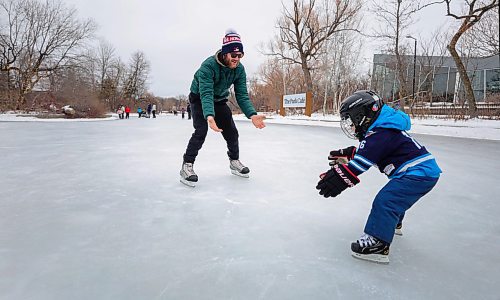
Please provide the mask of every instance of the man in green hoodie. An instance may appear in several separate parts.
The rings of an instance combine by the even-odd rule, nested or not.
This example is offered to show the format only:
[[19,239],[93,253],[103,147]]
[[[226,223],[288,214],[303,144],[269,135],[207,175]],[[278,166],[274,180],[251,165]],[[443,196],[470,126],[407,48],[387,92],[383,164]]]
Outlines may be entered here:
[[246,72],[240,61],[244,55],[243,47],[239,34],[234,30],[228,29],[223,39],[223,45],[215,54],[205,60],[195,74],[190,88],[189,101],[191,108],[194,131],[190,139],[183,157],[183,163],[180,172],[182,183],[193,187],[199,178],[194,171],[193,166],[197,155],[205,140],[209,127],[216,132],[220,132],[226,141],[228,149],[227,153],[230,163],[230,169],[233,174],[243,177],[249,177],[250,170],[240,162],[239,155],[238,132],[233,119],[231,110],[227,104],[230,88],[233,84],[237,103],[247,118],[251,119],[254,126],[260,129],[265,127],[263,115],[258,115],[249,98],[246,83]]

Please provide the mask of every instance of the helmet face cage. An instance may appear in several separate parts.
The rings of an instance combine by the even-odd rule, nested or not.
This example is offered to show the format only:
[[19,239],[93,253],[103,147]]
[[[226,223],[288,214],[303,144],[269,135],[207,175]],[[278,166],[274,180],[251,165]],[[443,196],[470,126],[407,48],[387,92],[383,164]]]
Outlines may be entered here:
[[356,135],[355,125],[354,124],[349,116],[348,116],[341,118],[340,125],[342,130],[346,136],[352,139],[358,139]]

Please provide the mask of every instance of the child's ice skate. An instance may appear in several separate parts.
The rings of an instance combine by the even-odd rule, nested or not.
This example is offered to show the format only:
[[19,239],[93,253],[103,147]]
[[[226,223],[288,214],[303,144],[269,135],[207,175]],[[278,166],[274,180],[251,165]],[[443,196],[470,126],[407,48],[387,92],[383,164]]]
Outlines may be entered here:
[[395,235],[401,236],[403,235],[402,228],[402,224],[397,224],[395,230]]
[[238,160],[230,160],[230,169],[232,174],[242,177],[247,178],[249,177],[249,172],[250,172],[249,168],[245,166]]
[[198,177],[194,171],[192,163],[188,163],[184,162],[182,166],[180,173],[181,179],[180,177],[180,182],[190,187],[195,187],[197,180],[198,182]]
[[357,241],[352,243],[351,246],[352,256],[356,258],[375,262],[385,264],[389,263],[389,247],[390,245],[372,236],[367,234],[363,234]]

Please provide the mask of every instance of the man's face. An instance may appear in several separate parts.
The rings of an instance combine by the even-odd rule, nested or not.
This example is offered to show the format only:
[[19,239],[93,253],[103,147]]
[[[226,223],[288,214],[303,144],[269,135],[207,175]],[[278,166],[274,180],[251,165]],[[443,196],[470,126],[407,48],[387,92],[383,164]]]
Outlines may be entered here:
[[241,58],[243,57],[243,53],[241,52],[232,52],[224,55],[224,59],[225,65],[231,69],[233,69],[237,67],[239,63]]

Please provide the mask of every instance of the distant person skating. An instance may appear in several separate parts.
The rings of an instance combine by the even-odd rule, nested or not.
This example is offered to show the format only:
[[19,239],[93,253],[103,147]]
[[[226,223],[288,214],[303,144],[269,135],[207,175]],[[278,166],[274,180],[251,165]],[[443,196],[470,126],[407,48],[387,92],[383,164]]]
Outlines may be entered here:
[[185,117],[185,109],[183,106],[181,109],[181,114],[183,120]]
[[341,126],[345,134],[360,141],[358,148],[353,146],[342,149],[331,151],[329,157],[332,168],[319,176],[321,178],[316,187],[324,197],[335,197],[349,187],[353,187],[361,181],[357,177],[374,165],[391,180],[378,192],[372,204],[372,208],[365,226],[363,235],[355,242],[351,243],[351,253],[356,258],[383,263],[389,263],[389,248],[395,234],[402,235],[402,222],[406,211],[422,197],[432,190],[440,176],[441,170],[437,164],[435,159],[425,148],[406,132],[411,126],[410,117],[403,112],[397,111],[383,103],[373,91],[357,91],[342,102],[340,110]]
[[141,107],[138,107],[137,111],[138,115],[138,118],[142,118],[141,117],[143,113],[143,111]]
[[147,106],[147,114],[148,116],[147,115],[148,119],[151,115],[152,110],[152,106],[150,102]]
[[182,182],[189,186],[194,186],[199,179],[192,166],[205,140],[209,126],[213,131],[221,133],[227,144],[230,170],[232,174],[248,178],[250,170],[239,161],[238,131],[233,120],[231,109],[227,104],[229,93],[229,89],[233,84],[237,103],[243,112],[252,122],[255,127],[261,129],[265,127],[265,116],[258,115],[251,102],[248,95],[245,70],[240,60],[244,55],[243,46],[239,35],[233,30],[228,30],[224,37],[221,49],[204,61],[195,73],[190,89],[189,102],[191,106],[194,131],[190,139],[183,157],[183,162],[180,172]]
[[123,119],[123,116],[124,112],[122,108],[122,106],[119,106],[116,112],[117,112],[117,113],[119,117],[119,119]]
[[153,104],[152,107],[151,111],[152,111],[153,118],[156,118],[156,111],[157,107],[156,104]]
[[191,119],[191,107],[189,103],[188,104],[186,110],[188,115],[188,119]]
[[125,106],[125,118],[128,119],[129,119],[130,112],[131,110],[129,106],[127,106],[129,105]]

